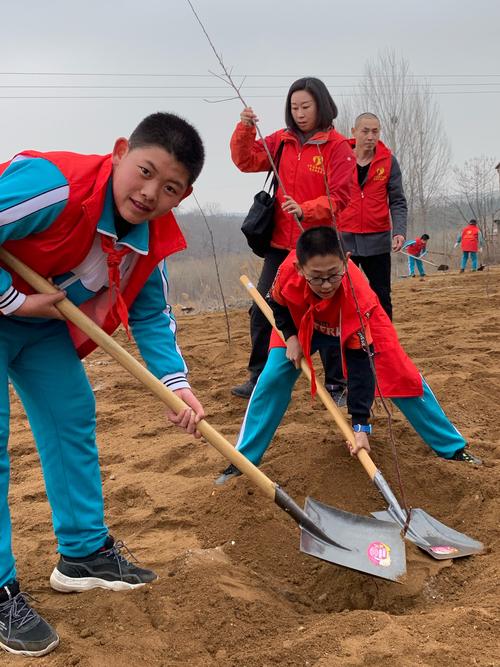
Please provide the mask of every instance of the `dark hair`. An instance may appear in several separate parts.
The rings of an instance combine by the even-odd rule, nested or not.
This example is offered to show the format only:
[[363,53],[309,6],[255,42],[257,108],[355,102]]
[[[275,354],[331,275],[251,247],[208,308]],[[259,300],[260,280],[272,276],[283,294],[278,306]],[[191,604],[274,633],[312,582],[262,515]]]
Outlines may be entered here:
[[301,234],[297,242],[296,249],[296,254],[299,264],[303,265],[312,258],[318,256],[335,255],[341,258],[341,251],[337,234],[333,227],[322,226],[308,229]]
[[421,237],[422,240],[429,240],[430,236],[427,234],[423,234]]
[[312,77],[304,77],[294,82],[291,86],[288,92],[285,107],[285,120],[287,127],[295,131],[300,131],[294,120],[291,111],[291,98],[293,93],[302,90],[307,91],[314,99],[316,103],[317,113],[317,129],[325,130],[331,127],[338,114],[338,109],[329,92],[325,84],[319,79]]
[[469,224],[477,224],[477,220],[475,219],[471,219],[469,222]]
[[158,112],[148,116],[142,120],[132,133],[129,139],[130,150],[146,146],[158,146],[174,156],[188,171],[190,185],[194,182],[199,175],[203,166],[205,154],[203,143],[196,129],[186,121],[175,114],[163,112]]

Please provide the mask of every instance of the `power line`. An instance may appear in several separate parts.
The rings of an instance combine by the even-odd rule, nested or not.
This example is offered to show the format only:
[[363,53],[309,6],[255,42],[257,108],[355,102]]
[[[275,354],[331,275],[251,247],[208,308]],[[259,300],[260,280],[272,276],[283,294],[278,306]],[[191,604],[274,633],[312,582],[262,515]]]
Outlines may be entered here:
[[[18,75],[23,76],[92,76],[139,77],[184,77],[207,78],[213,78],[213,74],[172,73],[116,72],[57,72],[13,71],[11,72],[0,72],[0,76],[14,76]],[[489,73],[473,74],[464,73],[460,74],[455,73],[451,74],[434,74],[405,74],[409,78],[479,78],[500,77],[500,74]],[[252,78],[295,78],[303,76],[303,73],[299,74],[243,74],[232,74],[232,76]],[[366,74],[317,74],[316,76],[320,78],[364,78]],[[377,74],[372,76],[379,78],[390,78],[392,74]]]
[[[0,84],[0,89],[109,89],[178,89],[228,90],[228,86],[218,85],[193,85],[189,86],[185,85],[136,85],[78,84]],[[500,82],[486,82],[460,83],[457,82],[453,83],[437,83],[428,85],[419,83],[414,83],[406,84],[407,87],[414,88],[434,88],[434,86],[444,87],[463,86],[498,86]],[[290,87],[286,85],[251,85],[249,86],[243,85],[242,90],[261,89],[282,89],[286,90]],[[336,84],[334,88],[354,88],[353,84]],[[381,88],[388,87],[382,84]]]
[[[70,96],[59,95],[45,96],[12,96],[0,95],[0,100],[53,100],[57,99],[72,100],[109,100],[113,99],[120,100],[138,100],[165,99],[186,99],[213,102],[220,102],[228,100],[227,96],[176,95],[160,95],[122,96],[118,95],[102,96],[78,95]],[[457,91],[436,91],[432,94],[441,95],[466,95],[489,94],[500,94],[500,90]],[[247,99],[282,99],[283,95],[260,95],[248,95]],[[359,97],[363,95],[355,93],[351,94],[341,93],[335,97]],[[417,93],[409,93],[410,97]]]

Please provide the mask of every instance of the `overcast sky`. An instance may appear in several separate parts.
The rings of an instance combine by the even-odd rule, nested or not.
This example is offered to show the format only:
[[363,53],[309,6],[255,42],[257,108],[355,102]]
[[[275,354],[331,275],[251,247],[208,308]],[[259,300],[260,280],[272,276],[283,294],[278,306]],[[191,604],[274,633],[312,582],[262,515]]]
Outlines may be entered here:
[[[116,136],[127,135],[144,116],[159,110],[178,112],[197,127],[206,143],[207,163],[195,189],[202,205],[217,202],[223,210],[246,210],[263,177],[239,173],[230,160],[228,142],[242,106],[238,100],[209,104],[202,97],[229,96],[233,93],[208,71],[220,72],[213,52],[185,0],[125,0],[72,2],[68,0],[20,0],[2,3],[0,30],[0,64],[1,156],[4,161],[24,148],[100,153],[109,152]],[[196,7],[217,49],[235,74],[247,75],[242,93],[260,116],[262,132],[269,133],[283,126],[283,106],[288,87],[299,76],[314,75],[324,79],[339,107],[362,73],[367,60],[375,59],[380,49],[394,49],[407,60],[414,75],[430,75],[456,164],[482,153],[500,159],[500,59],[498,43],[500,4],[497,0],[379,0],[375,1],[301,0],[193,0]],[[191,197],[186,204],[189,209],[195,205]]]

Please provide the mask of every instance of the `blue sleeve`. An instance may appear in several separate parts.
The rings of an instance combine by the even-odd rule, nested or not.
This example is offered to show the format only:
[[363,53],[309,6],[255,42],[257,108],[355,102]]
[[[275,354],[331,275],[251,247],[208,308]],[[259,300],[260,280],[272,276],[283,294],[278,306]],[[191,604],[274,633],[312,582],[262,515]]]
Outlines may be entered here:
[[402,249],[404,249],[410,246],[415,244],[416,241],[414,240],[410,240],[408,241],[407,241],[403,244]]
[[[46,230],[55,220],[65,207],[69,193],[69,186],[67,180],[56,166],[42,158],[33,158],[17,156],[0,176],[0,245],[9,240],[20,239]],[[8,315],[21,306],[25,298],[12,285],[12,278],[7,271],[0,269],[0,310],[4,315]]]
[[163,260],[155,269],[136,298],[129,310],[129,321],[135,341],[144,360],[149,370],[171,390],[190,388],[187,379],[187,368],[176,341],[176,322],[168,301],[168,277],[166,264]]
[[462,237],[462,232],[459,232],[457,236],[456,242],[458,245],[461,241]]

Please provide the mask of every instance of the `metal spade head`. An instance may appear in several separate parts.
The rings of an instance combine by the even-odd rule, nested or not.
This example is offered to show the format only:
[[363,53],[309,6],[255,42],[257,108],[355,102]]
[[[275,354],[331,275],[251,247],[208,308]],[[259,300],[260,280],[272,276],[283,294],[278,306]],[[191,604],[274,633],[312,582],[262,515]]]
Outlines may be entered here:
[[[308,497],[305,503],[304,511],[319,532],[301,525],[301,551],[315,557],[372,575],[397,582],[406,573],[406,560],[405,547],[400,535],[400,529],[389,516],[389,522],[357,515],[334,508]],[[331,542],[321,538],[321,533],[330,538]],[[336,544],[345,548],[340,548]]]
[[[410,521],[405,537],[411,541],[435,559],[444,559],[457,558],[482,553],[485,545],[445,525],[420,508],[411,509]],[[398,520],[389,507],[388,511],[374,512],[373,516],[384,521]]]
[[445,264],[440,264],[437,269],[439,271],[447,271],[449,268],[449,266]]

